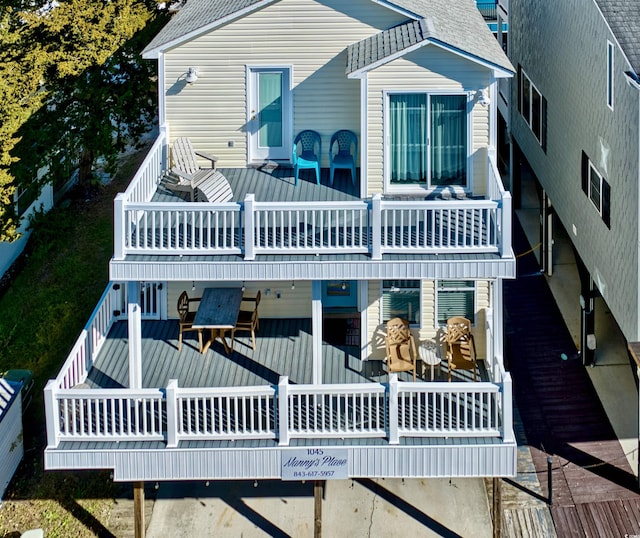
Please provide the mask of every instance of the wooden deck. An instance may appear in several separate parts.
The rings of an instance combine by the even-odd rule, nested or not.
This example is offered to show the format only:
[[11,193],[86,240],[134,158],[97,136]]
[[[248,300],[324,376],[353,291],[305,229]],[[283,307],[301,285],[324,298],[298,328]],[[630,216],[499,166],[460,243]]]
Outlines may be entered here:
[[[514,382],[514,393],[522,418],[535,467],[543,492],[547,492],[547,457],[552,456],[553,501],[551,509],[557,534],[560,538],[578,536],[616,537],[640,534],[640,499],[637,482],[575,347],[543,275],[536,275],[505,282],[505,307],[508,314],[508,359]],[[518,260],[518,274],[533,275],[538,271],[535,257],[532,253]],[[515,252],[524,252],[530,249],[518,222],[514,236]],[[567,360],[561,360],[561,353],[567,354]]]
[[[237,333],[233,352],[226,356],[222,343],[217,339],[205,354],[199,353],[196,333],[185,333],[182,350],[177,350],[178,320],[142,321],[143,388],[166,387],[169,379],[177,379],[181,387],[208,387],[276,385],[281,375],[287,375],[292,384],[312,384],[311,333],[311,319],[261,319],[256,341],[256,351],[252,350],[250,334]],[[323,383],[345,383],[388,382],[388,375],[381,360],[360,361],[358,347],[323,343]],[[127,321],[120,321],[114,325],[89,374],[86,382],[90,387],[119,388],[128,386]],[[446,381],[446,361],[436,368],[436,380]],[[456,372],[456,381],[471,380],[470,372]],[[480,360],[480,380],[488,380],[488,374]],[[411,381],[410,372],[400,372],[399,380]],[[429,380],[430,370],[423,372],[424,380]]]
[[[257,201],[289,201],[293,202],[324,201],[345,201],[360,200],[358,182],[354,185],[348,174],[336,173],[333,186],[329,184],[329,168],[321,169],[321,181],[320,186],[303,172],[296,187],[293,168],[285,166],[258,168],[219,168],[220,172],[226,177],[233,190],[233,201],[242,202],[247,194],[254,194]],[[189,201],[189,195],[185,193],[181,194],[167,190],[161,182],[152,201],[167,202],[180,200]]]

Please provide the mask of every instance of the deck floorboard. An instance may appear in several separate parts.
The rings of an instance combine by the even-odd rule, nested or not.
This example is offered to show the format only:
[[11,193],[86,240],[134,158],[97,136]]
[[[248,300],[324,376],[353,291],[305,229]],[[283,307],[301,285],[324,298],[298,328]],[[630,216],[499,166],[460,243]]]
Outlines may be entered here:
[[[548,491],[547,474],[547,457],[552,456],[552,480],[553,502],[551,510],[558,537],[587,536],[619,536],[640,534],[639,496],[637,481],[580,358],[544,276],[539,273],[535,256],[531,251],[519,222],[514,220],[514,252],[530,252],[518,259],[518,275],[524,275],[513,281],[505,281],[505,307],[507,315],[507,359],[514,381],[514,394],[521,417],[537,475],[543,492]],[[628,514],[621,522],[621,514]]]

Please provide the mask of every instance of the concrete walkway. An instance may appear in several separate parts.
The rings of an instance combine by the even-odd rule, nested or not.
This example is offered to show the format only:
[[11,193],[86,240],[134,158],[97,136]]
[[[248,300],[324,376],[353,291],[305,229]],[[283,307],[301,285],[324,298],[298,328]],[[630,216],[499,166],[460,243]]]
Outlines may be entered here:
[[[327,481],[322,506],[322,534],[329,537],[417,536],[468,537],[491,537],[492,529],[486,492],[482,479],[427,479],[421,480],[379,479],[375,480],[359,479],[351,480]],[[191,538],[195,536],[240,537],[313,537],[314,509],[313,485],[309,483],[270,481],[244,482],[211,482],[208,486],[203,482],[161,484],[147,531],[147,538]]]

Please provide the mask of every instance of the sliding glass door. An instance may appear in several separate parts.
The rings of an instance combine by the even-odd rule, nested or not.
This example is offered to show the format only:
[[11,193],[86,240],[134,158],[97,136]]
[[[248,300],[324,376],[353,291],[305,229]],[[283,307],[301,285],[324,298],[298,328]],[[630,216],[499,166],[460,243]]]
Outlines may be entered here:
[[468,130],[467,95],[443,95],[416,93],[406,94],[390,94],[388,101],[388,120],[389,142],[387,153],[389,161],[389,179],[391,186],[420,185],[431,187],[450,185],[467,186]]

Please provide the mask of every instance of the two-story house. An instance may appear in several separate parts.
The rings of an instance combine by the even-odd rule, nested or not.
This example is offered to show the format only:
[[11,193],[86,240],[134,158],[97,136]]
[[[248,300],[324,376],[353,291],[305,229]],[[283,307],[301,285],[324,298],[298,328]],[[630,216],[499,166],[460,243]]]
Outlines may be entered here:
[[[496,91],[498,80],[514,75],[512,66],[471,0],[390,1],[246,0],[219,2],[188,0],[143,52],[159,66],[160,134],[126,191],[115,198],[114,254],[110,264],[110,283],[59,374],[45,389],[48,445],[45,454],[46,469],[111,469],[117,481],[288,478],[506,476],[515,474],[516,448],[512,425],[511,379],[503,364],[502,281],[516,275],[511,243],[511,201],[496,168]],[[212,310],[227,310],[238,295],[260,299],[255,334],[226,332],[212,321],[199,323],[204,339],[218,335],[202,354],[197,331],[185,334],[180,346],[177,301],[183,291],[204,301],[208,288],[219,298],[208,302]],[[176,142],[187,137],[197,151],[217,155],[217,171],[227,183],[227,201],[202,202],[168,188],[169,171],[177,163]],[[414,383],[411,372],[390,373],[386,371],[385,324],[393,316],[407,319],[418,345],[431,344],[431,357],[442,359],[432,381],[427,368]],[[471,319],[479,361],[479,377],[458,371],[448,383],[445,353],[439,349],[444,325],[453,314]],[[329,152],[332,133],[347,129],[356,135],[356,176],[339,169],[331,181]],[[292,166],[295,136],[305,129],[320,134],[320,172],[301,169],[297,181]],[[321,453],[336,465],[321,472],[300,467]]]
[[[511,0],[509,10],[509,55],[517,69],[517,79],[513,80],[512,109],[510,129],[514,148],[514,163],[526,160],[538,183],[540,196],[541,266],[550,275],[553,270],[554,226],[562,226],[574,247],[580,276],[580,296],[575,298],[576,309],[581,309],[581,350],[585,364],[593,363],[596,347],[595,307],[602,299],[604,308],[610,311],[628,342],[640,341],[639,227],[640,181],[640,46],[637,36],[640,29],[640,13],[637,2],[604,0],[555,2]],[[513,190],[518,193],[520,180],[516,163]]]

